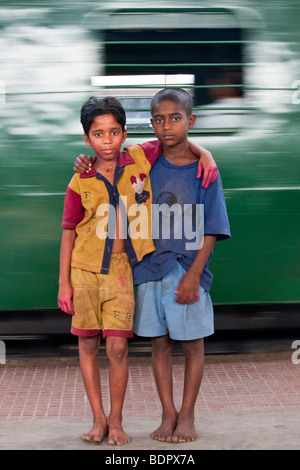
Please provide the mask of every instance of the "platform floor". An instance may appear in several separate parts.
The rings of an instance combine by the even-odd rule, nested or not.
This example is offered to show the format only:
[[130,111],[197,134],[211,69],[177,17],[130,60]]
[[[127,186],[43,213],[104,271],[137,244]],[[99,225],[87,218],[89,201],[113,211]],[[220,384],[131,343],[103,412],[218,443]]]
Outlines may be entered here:
[[[153,376],[150,357],[129,357],[129,379],[124,408],[124,428],[131,438],[131,442],[125,446],[113,447],[113,451],[130,450],[171,450],[175,451],[209,449],[300,449],[300,365],[292,362],[292,352],[206,356],[205,372],[195,411],[197,438],[195,442],[178,444],[156,442],[151,439],[150,434],[159,425],[161,410]],[[112,450],[106,439],[99,445],[82,442],[79,436],[90,429],[92,417],[81,377],[78,357],[63,358],[11,359],[0,365],[0,449],[25,449]],[[179,406],[182,393],[184,374],[184,357],[173,356],[175,402]],[[99,357],[99,364],[101,371],[103,399],[107,411],[109,407],[108,374],[108,363],[106,357]]]

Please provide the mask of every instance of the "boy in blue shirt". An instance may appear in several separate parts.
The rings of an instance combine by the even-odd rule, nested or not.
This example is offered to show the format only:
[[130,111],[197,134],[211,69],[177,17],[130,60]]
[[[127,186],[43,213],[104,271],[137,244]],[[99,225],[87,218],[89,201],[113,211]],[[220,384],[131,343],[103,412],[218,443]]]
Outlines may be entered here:
[[[153,209],[152,234],[156,249],[133,268],[134,285],[138,285],[133,330],[135,334],[152,338],[152,360],[155,379],[162,406],[162,423],[152,435],[153,439],[169,442],[186,442],[195,440],[194,409],[201,383],[204,365],[204,338],[214,333],[213,310],[209,292],[212,281],[212,275],[208,269],[208,263],[216,240],[230,238],[230,230],[220,176],[205,189],[202,185],[202,178],[197,179],[198,158],[191,151],[188,144],[188,130],[194,126],[196,117],[192,112],[192,99],[188,93],[180,89],[165,89],[155,94],[151,105],[152,123],[156,136],[163,143],[163,151],[150,173],[153,196]],[[180,340],[185,357],[185,375],[183,396],[181,409],[177,412],[173,400],[171,352],[175,340]],[[204,206],[204,231],[201,237],[201,210]]]

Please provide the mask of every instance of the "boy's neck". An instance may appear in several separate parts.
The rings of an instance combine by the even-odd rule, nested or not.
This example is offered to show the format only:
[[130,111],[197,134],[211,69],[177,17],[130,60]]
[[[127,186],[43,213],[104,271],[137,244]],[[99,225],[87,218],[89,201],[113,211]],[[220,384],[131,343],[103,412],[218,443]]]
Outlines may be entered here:
[[102,160],[97,158],[93,166],[94,166],[95,170],[107,179],[111,184],[112,186],[114,183],[114,179],[115,171],[117,164],[117,158],[113,160],[109,161]]
[[109,173],[114,173],[115,170],[117,165],[117,156],[116,159],[107,161],[100,159],[96,157],[96,161],[95,161],[94,165],[93,165],[96,171],[102,174]]
[[192,163],[199,160],[197,156],[189,149],[188,140],[184,144],[171,147],[163,146],[163,150],[162,154],[165,159],[169,162],[179,166],[188,165],[186,164]]

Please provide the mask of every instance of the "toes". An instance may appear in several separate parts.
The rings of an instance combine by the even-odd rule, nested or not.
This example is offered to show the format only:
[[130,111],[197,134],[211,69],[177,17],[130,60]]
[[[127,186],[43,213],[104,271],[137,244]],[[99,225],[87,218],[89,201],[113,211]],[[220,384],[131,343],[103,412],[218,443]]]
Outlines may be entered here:
[[162,433],[158,433],[160,434],[154,433],[152,433],[151,436],[152,439],[157,440],[161,442],[172,442],[172,433],[166,433],[168,434]]
[[131,441],[128,439],[122,438],[119,438],[115,439],[108,439],[108,444],[112,446],[115,445],[123,445],[128,443]]
[[101,442],[101,439],[99,437],[87,434],[85,434],[81,436],[82,440],[86,441],[87,442],[92,442],[97,443]]
[[114,436],[115,435],[110,435],[108,438],[108,444],[111,445],[122,445],[126,444],[130,442],[130,438],[125,434],[123,436],[123,434],[119,436],[118,435]]
[[195,437],[192,435],[175,435],[175,433],[172,437],[172,442],[175,443],[181,443],[190,442],[195,440]]

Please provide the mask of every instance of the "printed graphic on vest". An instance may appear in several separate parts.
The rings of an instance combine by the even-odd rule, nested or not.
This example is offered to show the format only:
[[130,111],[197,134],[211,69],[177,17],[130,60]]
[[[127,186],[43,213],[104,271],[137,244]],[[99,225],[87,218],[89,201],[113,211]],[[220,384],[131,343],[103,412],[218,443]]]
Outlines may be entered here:
[[139,177],[137,177],[133,175],[130,177],[130,181],[135,192],[135,199],[138,205],[144,202],[145,202],[149,199],[150,195],[149,191],[144,190],[145,183],[145,179],[148,177],[143,173],[139,173]]

